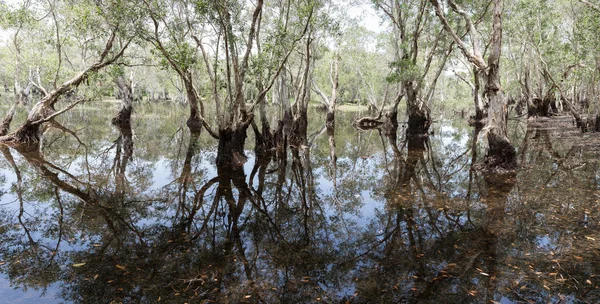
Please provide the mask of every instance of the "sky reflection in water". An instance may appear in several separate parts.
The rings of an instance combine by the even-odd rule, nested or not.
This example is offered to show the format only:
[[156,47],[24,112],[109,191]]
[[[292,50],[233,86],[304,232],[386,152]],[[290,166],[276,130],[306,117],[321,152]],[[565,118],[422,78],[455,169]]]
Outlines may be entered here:
[[333,148],[318,113],[307,131],[308,148],[290,148],[268,159],[254,153],[252,133],[246,141],[248,161],[240,172],[215,167],[216,142],[204,133],[196,141],[179,125],[180,116],[153,117],[142,109],[136,113],[147,120],[134,118],[133,155],[116,129],[107,125],[101,108],[88,107],[63,118],[62,125],[77,132],[85,147],[70,135],[54,130],[47,133],[42,154],[7,149],[1,161],[0,232],[3,242],[0,248],[0,296],[15,303],[107,302],[180,302],[208,300],[217,302],[314,303],[399,303],[470,303],[517,303],[525,301],[577,303],[598,302],[600,257],[598,160],[591,137],[571,131],[565,118],[550,122],[515,122],[511,128],[521,168],[516,176],[487,176],[472,169],[473,152],[483,155],[482,147],[471,150],[474,131],[461,120],[441,120],[432,126],[433,136],[416,142],[406,142],[401,127],[396,136],[397,149],[383,131],[358,132],[349,126],[354,114],[338,114]]

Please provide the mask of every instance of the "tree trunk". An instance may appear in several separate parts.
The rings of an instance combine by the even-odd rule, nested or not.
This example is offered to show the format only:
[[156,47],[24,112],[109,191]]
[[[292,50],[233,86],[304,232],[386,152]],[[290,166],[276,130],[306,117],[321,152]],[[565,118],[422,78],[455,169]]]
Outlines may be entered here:
[[235,169],[237,168],[241,168],[247,160],[247,158],[244,153],[244,146],[247,134],[246,133],[248,125],[244,124],[235,128],[230,127],[219,130],[219,139],[218,152],[216,162],[218,167]]
[[191,74],[189,79],[186,77],[182,77],[184,82],[187,97],[190,110],[190,115],[186,123],[191,132],[200,132],[202,128],[202,118],[203,116],[201,112],[203,112],[201,108],[198,107],[199,103],[198,96],[196,90],[193,85]]
[[[489,130],[487,136],[489,147],[487,155],[485,156],[484,163],[487,168],[493,169],[500,168],[498,169],[512,170],[516,168],[516,152],[507,135],[507,108],[506,101],[501,91],[494,88],[492,85],[488,84],[486,90],[490,105],[488,113],[488,121],[486,126]],[[499,80],[499,76],[496,71],[491,71],[488,77],[492,83],[496,83],[494,79]]]
[[483,73],[486,73],[485,91],[489,101],[488,119],[486,127],[488,130],[488,141],[489,149],[487,155],[485,156],[484,163],[488,169],[495,170],[499,169],[510,170],[516,169],[516,152],[507,135],[507,103],[501,90],[499,66],[502,42],[502,24],[501,20],[502,4],[502,0],[494,0],[493,28],[490,54],[488,58],[488,69]]
[[419,101],[418,98],[417,93],[413,86],[413,82],[407,82],[404,86],[406,91],[407,103],[408,125],[406,132],[407,136],[412,137],[418,136],[422,136],[427,134],[431,123],[429,110],[426,106],[423,101]]
[[476,69],[475,67],[474,70],[474,75],[473,94],[474,102],[475,114],[474,119],[476,123],[482,121],[485,117],[485,115],[483,103],[481,99],[480,92],[480,79],[479,74]]
[[131,84],[122,76],[117,77],[114,81],[117,86],[121,100],[121,107],[119,111],[116,116],[112,118],[111,123],[116,126],[121,126],[125,128],[131,128],[131,116],[133,109],[133,94]]

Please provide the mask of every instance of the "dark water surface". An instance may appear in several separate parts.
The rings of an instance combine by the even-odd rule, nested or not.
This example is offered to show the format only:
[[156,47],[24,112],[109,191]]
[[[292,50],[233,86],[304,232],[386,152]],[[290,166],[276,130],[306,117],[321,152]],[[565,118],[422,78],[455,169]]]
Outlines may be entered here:
[[[518,149],[520,172],[511,176],[489,176],[474,170],[472,165],[484,154],[483,134],[466,125],[463,119],[451,120],[438,116],[429,139],[405,141],[402,126],[396,136],[375,130],[360,132],[349,126],[356,113],[339,114],[334,133],[324,128],[325,116],[314,112],[308,128],[306,146],[290,147],[271,155],[255,155],[252,130],[246,142],[248,160],[241,171],[216,168],[217,142],[208,135],[192,136],[184,126],[185,109],[146,104],[134,113],[132,133],[122,132],[108,124],[116,111],[111,104],[87,104],[67,114],[46,131],[41,151],[1,148],[0,165],[0,303],[378,303],[600,303],[600,190],[597,134],[578,134],[568,117],[510,122],[511,137]],[[473,138],[480,138],[475,150]]]

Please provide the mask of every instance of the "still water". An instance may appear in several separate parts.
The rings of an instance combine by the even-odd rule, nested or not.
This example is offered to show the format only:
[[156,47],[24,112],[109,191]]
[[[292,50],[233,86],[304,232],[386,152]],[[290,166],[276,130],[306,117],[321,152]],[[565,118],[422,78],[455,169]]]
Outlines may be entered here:
[[356,131],[350,123],[359,113],[338,113],[335,130],[325,130],[323,114],[311,113],[305,146],[286,146],[267,155],[255,154],[252,129],[246,142],[248,160],[240,171],[216,168],[217,142],[207,134],[191,135],[185,127],[185,108],[155,104],[139,106],[134,114],[131,134],[109,126],[115,105],[90,102],[64,115],[45,132],[41,150],[1,148],[0,170],[0,303],[465,303],[595,303],[600,301],[600,194],[597,134],[579,134],[567,118],[510,121],[511,137],[518,150],[519,170],[516,175],[492,176],[478,171],[475,165],[485,152],[484,138],[461,118],[451,119],[438,114],[428,139],[406,141],[402,125],[395,135],[380,131]]

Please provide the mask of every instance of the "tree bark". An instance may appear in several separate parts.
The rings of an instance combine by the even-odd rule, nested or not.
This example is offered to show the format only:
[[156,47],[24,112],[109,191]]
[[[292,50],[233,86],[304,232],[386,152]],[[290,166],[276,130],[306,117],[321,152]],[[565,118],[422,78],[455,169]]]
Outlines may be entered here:
[[114,81],[117,86],[121,100],[121,106],[119,111],[116,116],[112,118],[111,123],[116,126],[128,127],[131,128],[131,116],[133,109],[133,94],[131,84],[122,75],[117,77]]
[[485,82],[484,91],[489,103],[488,118],[486,126],[489,148],[483,162],[485,169],[493,171],[512,170],[516,169],[516,152],[507,135],[507,103],[502,92],[499,69],[502,41],[502,0],[493,0],[492,34],[489,46],[490,50],[487,62],[482,58],[479,43],[479,34],[465,11],[452,1],[448,0],[450,7],[466,21],[468,32],[471,38],[472,49],[469,49],[452,28],[447,20],[438,0],[430,0],[438,17],[446,30],[453,38],[459,49],[480,75]]
[[502,92],[500,82],[499,61],[501,52],[502,32],[502,23],[501,19],[502,5],[502,0],[494,0],[493,28],[490,54],[488,58],[488,67],[486,75],[485,92],[489,100],[488,121],[486,127],[488,130],[488,142],[489,148],[484,160],[486,167],[492,169],[497,169],[513,170],[517,168],[516,157],[516,152],[507,135],[507,102]]
[[218,167],[235,169],[243,167],[247,159],[244,152],[244,146],[247,134],[246,133],[248,125],[241,125],[236,128],[231,128],[231,127],[219,130],[219,140],[217,157],[216,162]]

